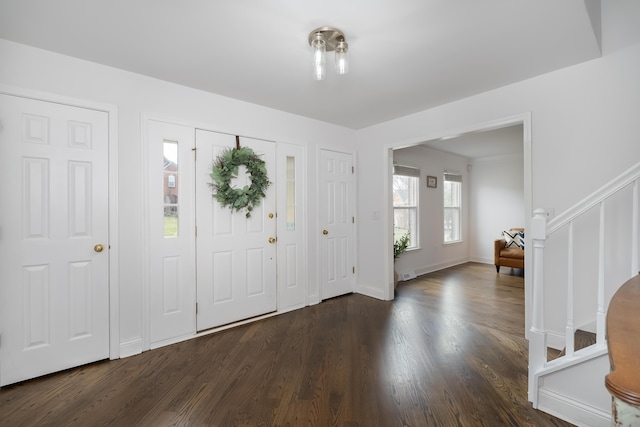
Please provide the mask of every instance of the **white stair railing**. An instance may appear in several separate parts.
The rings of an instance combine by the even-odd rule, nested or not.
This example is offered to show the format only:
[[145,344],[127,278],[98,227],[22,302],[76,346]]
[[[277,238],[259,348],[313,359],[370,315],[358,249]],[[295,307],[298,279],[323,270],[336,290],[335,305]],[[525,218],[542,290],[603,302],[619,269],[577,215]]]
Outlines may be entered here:
[[[631,267],[628,278],[638,275],[639,221],[638,195],[640,176],[640,163],[596,191],[579,203],[548,222],[546,212],[542,209],[536,209],[532,218],[530,231],[533,249],[533,265],[532,310],[531,327],[529,335],[529,399],[537,409],[539,381],[541,375],[555,371],[579,361],[575,349],[574,335],[575,331],[574,316],[575,289],[574,276],[574,222],[595,207],[599,209],[597,301],[597,308],[594,314],[596,325],[596,344],[588,349],[579,351],[580,357],[587,358],[606,353],[605,330],[606,307],[605,294],[607,279],[605,268],[605,242],[606,236],[605,205],[607,200],[632,185],[631,198]],[[552,361],[547,361],[547,342],[548,332],[545,328],[545,308],[544,304],[545,286],[544,252],[548,237],[563,229],[567,229],[568,271],[566,282],[567,295],[565,333],[565,355]],[[609,286],[622,286],[623,282]],[[553,279],[554,284],[563,281]]]

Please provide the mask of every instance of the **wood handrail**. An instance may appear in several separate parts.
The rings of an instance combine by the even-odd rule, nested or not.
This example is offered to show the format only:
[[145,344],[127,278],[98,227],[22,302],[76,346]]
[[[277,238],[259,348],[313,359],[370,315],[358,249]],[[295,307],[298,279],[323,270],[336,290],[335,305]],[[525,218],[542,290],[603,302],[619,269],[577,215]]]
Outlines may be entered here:
[[609,392],[615,397],[631,405],[640,406],[640,371],[638,367],[640,363],[640,310],[640,274],[627,281],[614,295],[610,303],[607,315],[607,338],[611,368],[611,373],[605,377],[605,385]]

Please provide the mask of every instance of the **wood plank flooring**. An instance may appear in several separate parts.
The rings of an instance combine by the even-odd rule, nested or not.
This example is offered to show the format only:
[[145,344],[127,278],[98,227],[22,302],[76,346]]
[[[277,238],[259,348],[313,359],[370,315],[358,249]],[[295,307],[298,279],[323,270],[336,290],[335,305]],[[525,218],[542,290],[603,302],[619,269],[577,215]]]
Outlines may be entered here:
[[385,302],[360,295],[350,295],[329,300],[318,305],[124,359],[97,363],[0,389],[0,426],[345,426],[567,426],[571,425],[532,408],[527,399],[527,343],[524,337],[523,278],[506,270],[496,276],[494,266],[471,263],[430,274],[399,284],[394,302]]

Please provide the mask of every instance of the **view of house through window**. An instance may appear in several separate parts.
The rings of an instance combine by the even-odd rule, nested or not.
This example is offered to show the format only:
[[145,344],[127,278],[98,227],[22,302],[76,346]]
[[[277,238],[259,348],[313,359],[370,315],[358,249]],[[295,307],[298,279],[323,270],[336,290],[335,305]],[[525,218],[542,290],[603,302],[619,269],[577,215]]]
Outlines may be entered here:
[[287,211],[286,214],[287,222],[286,220],[288,230],[295,230],[295,221],[296,205],[295,190],[296,186],[295,177],[295,157],[287,156],[286,161],[286,207]]
[[444,243],[461,242],[461,190],[462,178],[459,174],[445,173],[443,181],[443,195],[444,217]]
[[396,241],[404,235],[409,234],[410,240],[408,248],[414,248],[418,247],[418,228],[417,224],[418,212],[418,189],[420,173],[419,169],[403,166],[394,165],[393,186],[394,231],[394,241]]
[[178,143],[174,141],[164,141],[163,152],[163,187],[164,231],[164,237],[170,238],[174,237],[178,237],[179,211],[179,195],[178,178],[179,174],[178,161]]

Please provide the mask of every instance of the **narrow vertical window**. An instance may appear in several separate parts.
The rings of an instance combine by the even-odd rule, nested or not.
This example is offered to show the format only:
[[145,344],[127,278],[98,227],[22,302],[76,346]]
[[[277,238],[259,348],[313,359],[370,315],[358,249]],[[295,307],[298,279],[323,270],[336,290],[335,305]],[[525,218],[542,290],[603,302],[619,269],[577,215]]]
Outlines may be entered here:
[[287,156],[286,161],[286,210],[287,208],[286,217],[287,230],[295,230],[296,199],[295,189],[296,191],[295,174],[295,157]]
[[179,178],[178,155],[178,143],[173,141],[165,141],[163,148],[163,198],[164,220],[164,237],[177,237],[179,234],[179,202]]
[[444,173],[443,196],[444,222],[444,243],[451,243],[461,241],[461,190],[462,179],[461,175],[449,173]]
[[418,190],[420,173],[419,169],[404,166],[394,165],[393,186],[394,231],[394,242],[405,235],[409,234],[409,244],[408,248],[418,248]]

